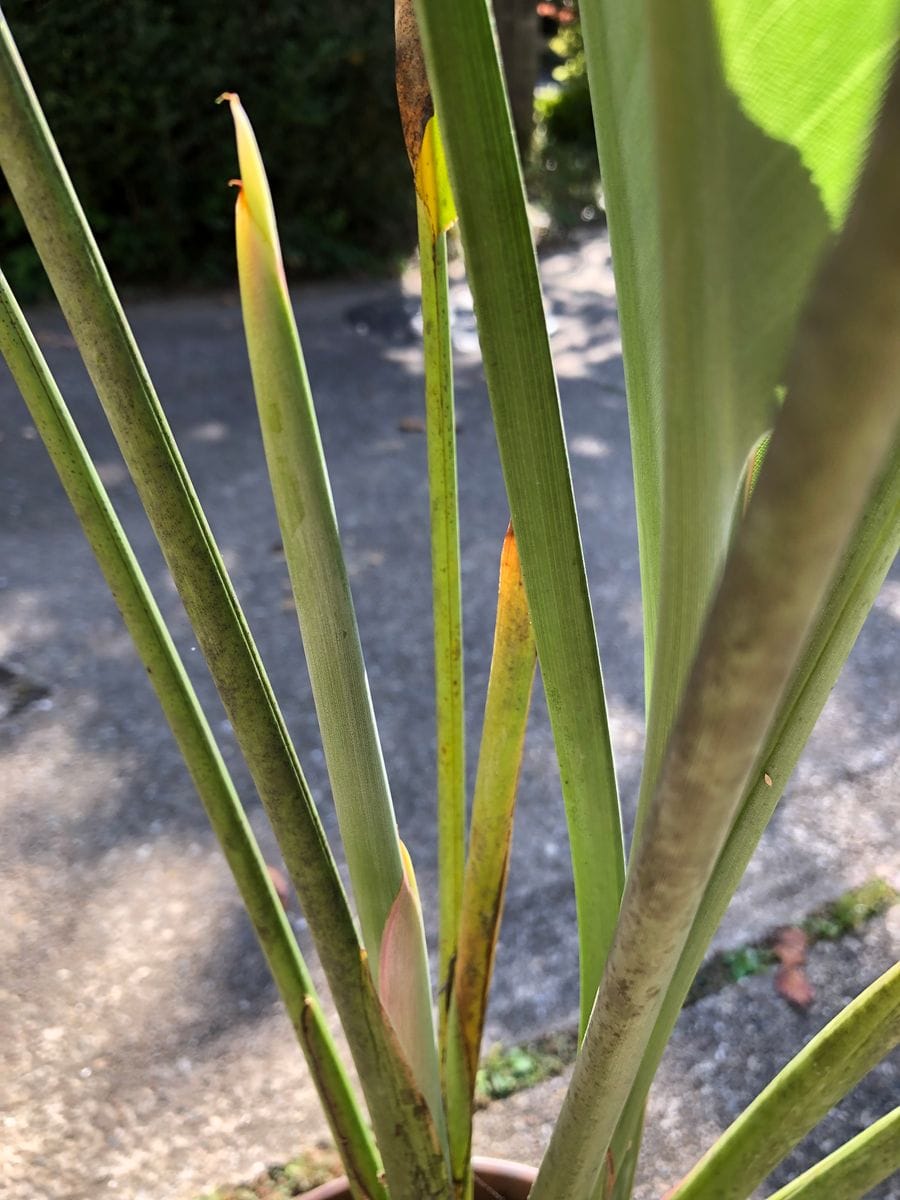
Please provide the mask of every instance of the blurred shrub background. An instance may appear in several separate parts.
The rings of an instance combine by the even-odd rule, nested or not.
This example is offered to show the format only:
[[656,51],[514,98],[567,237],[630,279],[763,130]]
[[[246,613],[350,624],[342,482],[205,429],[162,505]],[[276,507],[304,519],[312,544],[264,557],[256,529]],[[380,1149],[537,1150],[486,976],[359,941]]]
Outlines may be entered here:
[[[410,250],[415,236],[414,208],[395,99],[392,5],[384,0],[359,0],[335,6],[304,0],[260,0],[251,7],[207,0],[4,0],[4,11],[115,280],[120,284],[199,286],[233,280],[233,200],[225,185],[237,170],[228,118],[212,102],[224,90],[238,90],[257,130],[277,200],[282,241],[289,271],[306,277],[384,270]],[[6,273],[25,300],[43,293],[42,276],[16,212],[0,180],[0,235]]]
[[[223,90],[238,90],[257,131],[273,187],[287,269],[294,280],[337,275],[390,273],[415,246],[414,203],[395,98],[392,0],[357,0],[336,6],[304,0],[260,0],[251,8],[207,0],[6,0],[3,8],[117,286],[186,289],[233,283],[233,200],[226,185],[237,169],[229,123],[213,102]],[[493,0],[531,199],[546,213],[550,233],[562,236],[601,216],[597,162],[583,52],[574,0]],[[0,178],[0,240],[4,270],[22,300],[41,298],[49,289],[15,208]]]
[[604,219],[600,199],[600,172],[596,147],[583,42],[575,4],[570,0],[565,4],[541,3],[539,10],[549,10],[542,18],[547,41],[542,64],[542,78],[535,95],[535,132],[527,177],[531,198],[547,212],[552,233],[563,236],[584,224]]

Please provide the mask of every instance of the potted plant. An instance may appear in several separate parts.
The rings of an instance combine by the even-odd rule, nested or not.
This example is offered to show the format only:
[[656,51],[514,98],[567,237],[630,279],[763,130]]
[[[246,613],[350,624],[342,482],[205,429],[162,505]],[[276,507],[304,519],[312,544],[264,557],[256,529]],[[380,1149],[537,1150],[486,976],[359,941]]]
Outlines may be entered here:
[[[415,871],[396,828],[316,421],[280,255],[272,201],[253,131],[236,95],[229,94],[241,167],[236,209],[238,264],[246,334],[267,459],[358,917],[356,922],[283,720],[211,532],[5,22],[0,24],[0,163],[40,254],[161,545],[297,889],[360,1079],[369,1119],[338,1058],[309,975],[182,665],[65,405],[7,285],[0,290],[0,343],[120,606],[230,864],[324,1104],[348,1177],[320,1193],[378,1200],[461,1200],[479,1194],[551,1200],[625,1200],[631,1193],[647,1089],[694,973],[896,550],[900,440],[900,74],[893,69],[898,5],[873,2],[865,20],[843,0],[806,4],[584,0],[581,13],[616,272],[633,449],[642,575],[648,737],[637,820],[627,866],[603,686],[559,403],[508,106],[486,0],[402,0],[397,9],[400,108],[417,191],[424,315],[438,719],[439,979],[431,980]],[[508,861],[516,787],[535,665],[540,664],[559,761],[573,863],[580,942],[581,1039],[570,1088],[537,1174],[470,1158],[474,1084]],[[469,830],[463,769],[459,556],[445,236],[458,211],[512,521],[502,548],[496,632]],[[670,1194],[678,1200],[746,1197],[839,1098],[900,1039],[900,967],[880,978],[802,1050]],[[900,1165],[900,1111],[896,1109],[776,1195],[859,1197]]]

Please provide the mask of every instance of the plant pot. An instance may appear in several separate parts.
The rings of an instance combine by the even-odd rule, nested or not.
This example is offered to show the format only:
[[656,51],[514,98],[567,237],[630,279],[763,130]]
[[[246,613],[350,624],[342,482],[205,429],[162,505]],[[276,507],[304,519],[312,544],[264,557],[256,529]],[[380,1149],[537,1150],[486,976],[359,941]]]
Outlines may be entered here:
[[[475,1156],[472,1161],[475,1174],[475,1200],[526,1200],[537,1172],[534,1168],[500,1159]],[[341,1177],[313,1189],[305,1194],[304,1200],[347,1200],[351,1195],[346,1178]]]

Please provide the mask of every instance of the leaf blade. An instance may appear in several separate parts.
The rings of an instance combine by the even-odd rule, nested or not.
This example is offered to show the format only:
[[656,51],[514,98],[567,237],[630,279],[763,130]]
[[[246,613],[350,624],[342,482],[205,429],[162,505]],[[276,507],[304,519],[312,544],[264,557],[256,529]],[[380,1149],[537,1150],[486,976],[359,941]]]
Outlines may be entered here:
[[[779,416],[745,520],[740,526],[708,621],[655,794],[649,822],[630,873],[616,939],[566,1100],[533,1192],[533,1200],[589,1195],[631,1088],[706,886],[821,600],[862,511],[884,455],[900,425],[900,397],[894,384],[900,369],[900,233],[892,216],[900,186],[900,72],[895,70],[851,215],[821,271],[797,334],[787,377],[787,400]],[[850,321],[836,297],[854,300],[854,317]],[[586,1147],[583,1129],[592,1122],[593,1145]],[[852,395],[856,402],[851,413],[845,400]]]
[[488,9],[484,0],[462,0],[449,6],[438,0],[417,0],[416,11],[446,152],[479,325],[483,361],[512,519],[515,528],[561,776],[573,861],[580,946],[580,997],[582,1024],[587,1020],[614,927],[624,873],[622,830],[604,689],[560,409],[514,137]]
[[502,550],[496,625],[472,813],[459,939],[450,992],[446,1072],[452,1175],[459,1194],[464,1196],[470,1169],[473,1106],[479,1057],[487,1007],[488,992],[500,925],[508,868],[517,788],[536,664],[536,652],[514,534],[510,525]]
[[900,1107],[897,1107],[771,1196],[769,1200],[859,1200],[875,1187],[900,1169]]
[[379,1177],[380,1161],[323,1016],[311,975],[300,951],[239,798],[186,671],[150,589],[63,398],[2,272],[0,272],[0,354],[7,362],[109,586],[178,745],[230,869],[307,1062],[356,1197],[387,1200]]
[[267,462],[313,692],[326,761],[365,944],[377,979],[380,943],[386,920],[404,878],[396,822],[376,726],[327,472],[307,374],[286,283],[271,196],[253,130],[236,94],[226,94],[234,121],[242,180],[236,203],[236,241],[244,325]]
[[741,1200],[760,1184],[777,1164],[859,1080],[900,1042],[900,963],[885,973],[846,1007],[797,1054],[732,1124],[671,1194],[671,1200]]

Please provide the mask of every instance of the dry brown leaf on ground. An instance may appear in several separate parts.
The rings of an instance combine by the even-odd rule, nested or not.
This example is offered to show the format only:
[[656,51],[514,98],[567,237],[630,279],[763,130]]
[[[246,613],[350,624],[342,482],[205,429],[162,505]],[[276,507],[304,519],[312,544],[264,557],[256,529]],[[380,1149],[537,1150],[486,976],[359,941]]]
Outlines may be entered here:
[[772,946],[773,952],[780,962],[774,981],[776,992],[790,1003],[805,1010],[810,1005],[814,997],[814,990],[806,974],[805,967],[808,944],[807,934],[799,927],[786,927],[778,932]]

